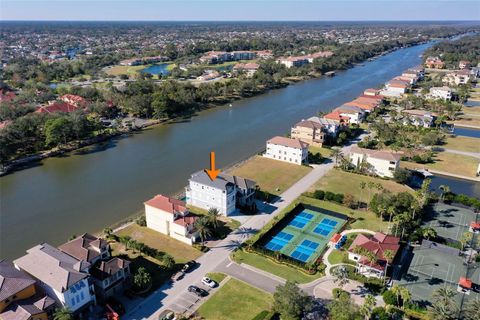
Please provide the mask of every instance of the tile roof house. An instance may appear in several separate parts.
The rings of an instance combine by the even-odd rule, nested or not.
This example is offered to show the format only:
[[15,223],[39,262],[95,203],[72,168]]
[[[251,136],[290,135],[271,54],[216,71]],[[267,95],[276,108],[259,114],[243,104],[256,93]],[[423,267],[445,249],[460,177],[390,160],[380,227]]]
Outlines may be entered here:
[[44,294],[37,292],[36,280],[26,273],[17,269],[10,263],[4,260],[0,260],[0,319],[11,320],[28,320],[47,319],[48,314],[50,314],[54,306],[55,301],[51,298]]
[[[368,277],[381,277],[385,276],[387,263],[384,253],[388,250],[393,252],[393,257],[392,261],[388,261],[389,266],[392,264],[400,248],[400,238],[377,232],[374,236],[367,236],[363,234],[359,234],[354,240],[348,250],[349,259],[357,262],[356,271]],[[360,254],[355,248],[359,247],[375,256],[376,260],[372,262]]]
[[332,111],[336,112],[339,112],[341,116],[349,117],[349,123],[354,123],[358,124],[362,122],[365,116],[365,110],[357,106],[344,104],[339,107],[336,108]]
[[155,197],[149,200],[144,203],[147,227],[151,229],[169,236],[190,245],[197,241],[198,235],[195,229],[194,224],[198,217],[190,213],[185,202],[163,195],[156,195]]
[[409,110],[403,110],[402,112],[406,117],[405,121],[404,119],[404,124],[411,124],[415,126],[419,126],[427,128],[429,128],[435,125],[435,122],[438,117],[439,116],[435,113],[424,110],[411,109]]
[[47,105],[41,106],[34,112],[41,113],[53,113],[58,112],[69,113],[74,112],[78,110],[79,110],[83,109],[72,104],[65,102],[59,102],[55,101]]
[[116,257],[111,257],[109,244],[105,240],[86,233],[58,247],[63,252],[74,258],[78,261],[86,261],[89,265],[88,272],[90,276],[90,281],[95,285],[95,291],[98,300],[103,300],[118,293],[123,291],[126,287],[126,283],[130,275],[129,261]]
[[294,125],[291,129],[291,137],[295,139],[299,139],[299,140],[314,146],[322,147],[325,138],[324,127],[321,123],[315,121],[309,120],[303,120]]
[[424,64],[427,68],[443,69],[445,66],[445,64],[439,57],[435,56],[431,56],[427,58]]
[[382,100],[381,99],[377,99],[376,100],[374,96],[361,96],[351,101],[344,104],[346,106],[352,106],[357,107],[365,111],[366,112],[370,112],[374,110],[380,106]]
[[222,173],[217,176],[217,178],[212,181],[206,173],[202,170],[191,175],[189,180],[189,184],[186,189],[186,203],[206,210],[213,208],[217,208],[221,214],[228,216],[235,212],[237,207],[246,207],[254,205],[256,186],[256,182],[252,180],[247,179]]
[[307,120],[316,122],[322,125],[325,134],[330,136],[332,137],[336,137],[338,133],[339,129],[339,124],[333,120],[324,118],[316,117],[318,116],[314,116],[307,119]]
[[350,124],[350,118],[351,117],[342,115],[339,111],[333,111],[329,113],[328,113],[323,116],[323,118],[328,120],[332,120],[341,125],[348,126],[346,125]]
[[260,67],[260,65],[256,63],[238,63],[234,65],[233,70],[235,72],[245,72],[248,77],[252,77],[255,73]]
[[82,97],[77,95],[69,94],[64,94],[66,95],[62,95],[59,99],[60,100],[80,108],[85,108],[87,103],[87,101]]
[[308,162],[308,148],[309,144],[299,139],[277,136],[270,139],[266,142],[266,151],[263,156],[272,159],[291,163],[299,165],[303,163]]
[[400,160],[400,154],[387,151],[367,149],[358,147],[357,145],[353,145],[350,149],[350,160],[354,166],[359,167],[367,163],[369,167],[367,170],[379,176],[384,177],[393,177],[394,172],[399,168]]
[[80,312],[96,303],[94,287],[89,281],[89,276],[88,271],[91,265],[85,260],[80,261],[52,246],[48,244],[44,243],[27,250],[27,254],[15,260],[14,263],[17,268],[29,274],[39,280],[39,284],[46,293],[62,305],[67,307],[73,312]]

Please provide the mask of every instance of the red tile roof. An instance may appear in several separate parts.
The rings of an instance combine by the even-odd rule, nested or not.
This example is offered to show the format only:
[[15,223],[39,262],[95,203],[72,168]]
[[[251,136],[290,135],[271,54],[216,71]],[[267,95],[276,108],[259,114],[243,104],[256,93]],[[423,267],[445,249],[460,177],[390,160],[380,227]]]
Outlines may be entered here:
[[324,118],[334,120],[343,123],[343,122],[348,123],[350,119],[351,118],[347,116],[343,116],[337,111],[333,111],[323,116]]
[[66,102],[55,102],[46,106],[41,106],[34,112],[41,113],[65,112],[68,113],[76,111],[81,109],[81,108]]
[[162,195],[158,195],[153,198],[145,202],[144,204],[164,211],[173,214],[177,212],[186,212],[187,208],[185,202],[182,201],[177,199],[172,198]]
[[334,234],[330,240],[331,241],[329,242],[336,243],[342,238],[341,234],[337,233],[335,234]]
[[191,214],[187,214],[189,215],[181,216],[175,220],[174,219],[174,223],[185,227],[186,226],[194,224],[195,222],[199,217],[196,216]]
[[480,229],[480,222],[471,222],[470,225],[471,228],[474,229]]
[[3,89],[1,90],[0,91],[0,102],[7,102],[13,100],[16,96],[16,94],[14,92],[10,91],[4,91]]
[[376,233],[374,236],[370,237],[360,234],[357,236],[348,250],[349,251],[353,252],[353,249],[358,246],[363,248],[371,252],[376,255],[378,261],[385,261],[383,254],[386,250],[392,250],[395,256],[400,247],[399,242],[399,238],[388,235],[381,233]]

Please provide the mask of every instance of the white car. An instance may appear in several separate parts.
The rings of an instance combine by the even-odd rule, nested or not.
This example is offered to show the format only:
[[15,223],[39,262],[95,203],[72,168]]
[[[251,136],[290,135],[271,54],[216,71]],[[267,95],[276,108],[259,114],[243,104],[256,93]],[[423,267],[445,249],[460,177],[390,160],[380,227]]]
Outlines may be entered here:
[[203,277],[202,282],[205,285],[211,288],[213,288],[217,286],[217,283],[209,278],[207,277]]

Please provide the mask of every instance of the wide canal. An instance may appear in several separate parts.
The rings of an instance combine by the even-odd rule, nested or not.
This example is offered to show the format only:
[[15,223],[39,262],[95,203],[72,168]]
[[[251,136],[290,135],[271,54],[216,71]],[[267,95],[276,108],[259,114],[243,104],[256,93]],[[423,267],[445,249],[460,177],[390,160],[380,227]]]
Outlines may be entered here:
[[191,119],[149,129],[130,137],[117,139],[60,157],[43,160],[38,166],[1,177],[0,258],[15,258],[37,243],[46,242],[56,245],[66,241],[71,235],[98,231],[143,209],[143,202],[158,193],[170,194],[180,190],[186,185],[189,175],[208,166],[210,150],[216,151],[218,165],[225,166],[245,158],[263,148],[266,140],[274,135],[285,134],[294,123],[322,111],[327,111],[359,95],[366,88],[379,86],[404,70],[420,63],[420,55],[429,45],[422,45],[399,50],[346,71],[340,72],[334,78],[324,78],[306,81],[256,97],[233,103],[233,107],[220,107],[203,112]]

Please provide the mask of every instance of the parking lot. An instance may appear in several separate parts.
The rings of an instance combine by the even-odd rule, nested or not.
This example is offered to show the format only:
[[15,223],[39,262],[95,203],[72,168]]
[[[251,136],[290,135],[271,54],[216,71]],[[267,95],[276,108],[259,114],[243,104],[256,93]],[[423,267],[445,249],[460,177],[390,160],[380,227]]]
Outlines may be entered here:
[[186,291],[179,296],[173,304],[168,307],[176,313],[180,313],[191,314],[202,304],[204,300],[208,299],[219,287],[211,288],[207,286],[200,282],[198,283],[194,283],[193,285],[205,290],[210,294],[204,297],[199,297],[194,293]]

